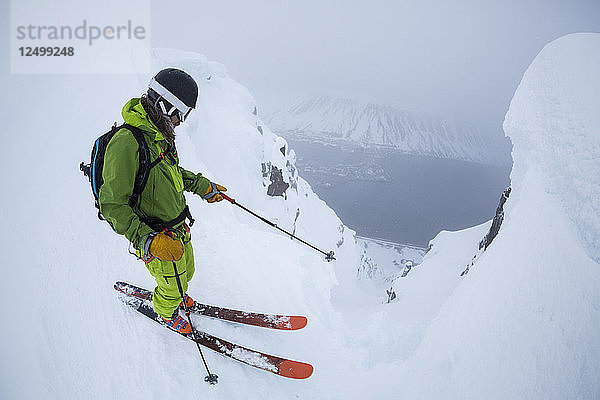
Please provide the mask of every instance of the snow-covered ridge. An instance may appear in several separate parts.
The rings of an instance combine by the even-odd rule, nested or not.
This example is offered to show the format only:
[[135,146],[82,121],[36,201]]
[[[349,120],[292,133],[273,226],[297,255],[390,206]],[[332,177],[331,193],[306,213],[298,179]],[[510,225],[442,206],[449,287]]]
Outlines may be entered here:
[[546,191],[558,202],[577,230],[579,239],[594,260],[600,263],[600,73],[600,34],[571,34],[552,42],[541,52],[525,74],[513,98],[503,126],[514,144],[513,155],[515,163],[510,180],[519,187],[527,172],[536,168],[541,172]]
[[[452,398],[521,399],[600,399],[600,384],[596,376],[600,367],[600,256],[600,219],[600,113],[600,34],[574,34],[560,38],[549,44],[540,52],[526,72],[511,102],[504,124],[505,131],[514,143],[513,154],[514,164],[511,176],[512,194],[505,204],[505,219],[498,234],[487,250],[478,256],[468,275],[459,278],[460,269],[471,262],[468,250],[474,255],[484,230],[461,245],[457,242],[466,232],[440,235],[414,275],[413,284],[441,285],[440,275],[454,269],[455,278],[448,274],[444,287],[453,280],[456,286],[437,310],[437,317],[430,321],[418,349],[398,369],[411,372],[410,377],[397,386],[398,397],[432,399]],[[449,258],[462,253],[462,265],[448,262]],[[444,247],[451,239],[455,242],[453,248]],[[432,385],[422,385],[423,380],[433,380]]]
[[275,132],[301,140],[317,140],[335,143],[352,143],[364,146],[381,146],[390,147],[406,153],[494,164],[510,164],[510,146],[504,138],[496,138],[463,124],[452,124],[441,120],[418,118],[390,106],[356,101],[351,99],[337,98],[324,95],[316,95],[298,101],[265,117],[265,121]]

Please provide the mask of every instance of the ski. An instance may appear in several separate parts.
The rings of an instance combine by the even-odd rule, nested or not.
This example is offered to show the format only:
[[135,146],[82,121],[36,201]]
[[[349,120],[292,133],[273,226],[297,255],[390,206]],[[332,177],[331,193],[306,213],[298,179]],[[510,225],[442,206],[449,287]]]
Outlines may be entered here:
[[[307,318],[303,316],[296,316],[258,313],[236,310],[222,307],[203,304],[196,301],[193,307],[189,308],[191,312],[196,314],[218,319],[226,320],[232,322],[274,329],[285,330],[297,330],[303,328],[307,325]],[[115,289],[130,296],[134,296],[143,300],[151,301],[152,295],[151,291],[123,282],[115,282]]]
[[208,317],[226,320],[232,322],[280,330],[297,330],[307,326],[307,318],[303,316],[293,316],[270,314],[254,313],[203,304],[196,302],[190,311]]
[[[280,376],[297,379],[305,379],[311,376],[313,369],[312,365],[302,362],[288,359],[272,355],[238,345],[214,336],[202,331],[196,331],[189,334],[180,334],[189,339],[218,353],[259,369],[273,373]],[[126,295],[121,297],[122,301],[142,314],[160,324],[166,327],[165,323],[154,310],[150,302],[152,293],[147,290],[130,285],[122,286],[123,282],[118,282],[113,286],[118,292]],[[150,297],[147,297],[146,291],[150,293]],[[132,289],[129,292],[123,289]]]

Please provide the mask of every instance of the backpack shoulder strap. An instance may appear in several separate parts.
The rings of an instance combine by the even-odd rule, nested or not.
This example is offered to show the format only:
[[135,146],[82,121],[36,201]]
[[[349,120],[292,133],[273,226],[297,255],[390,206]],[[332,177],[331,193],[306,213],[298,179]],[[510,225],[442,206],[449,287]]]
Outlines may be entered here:
[[[140,128],[128,124],[124,124],[120,126],[130,131],[138,143],[139,163],[139,168],[135,180],[132,195],[129,200],[129,205],[133,208],[137,203],[139,197],[143,191],[147,183],[149,175],[150,169],[159,163],[150,161],[150,153],[142,131]],[[160,161],[159,157],[158,161]]]

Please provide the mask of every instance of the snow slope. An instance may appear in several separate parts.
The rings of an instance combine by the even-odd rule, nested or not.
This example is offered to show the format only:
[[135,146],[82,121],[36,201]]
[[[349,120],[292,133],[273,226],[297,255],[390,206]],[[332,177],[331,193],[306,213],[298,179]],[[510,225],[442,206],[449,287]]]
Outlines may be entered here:
[[510,147],[507,141],[500,137],[497,138],[463,124],[454,124],[432,118],[419,118],[389,106],[362,102],[350,99],[339,98],[323,95],[315,95],[308,98],[303,98],[266,116],[264,121],[276,132],[297,140],[323,141],[336,144],[354,144],[364,146],[382,146],[411,154],[463,160],[490,164],[505,165],[510,163],[509,153]]
[[[0,210],[4,224],[10,231],[3,234],[3,251],[11,254],[3,272],[8,286],[2,292],[2,309],[7,321],[1,335],[0,398],[140,398],[145,397],[190,398],[208,394],[217,398],[235,398],[241,388],[254,388],[247,398],[264,398],[267,392],[280,399],[296,391],[310,393],[314,386],[290,381],[256,370],[214,354],[206,354],[209,362],[224,384],[207,390],[200,360],[193,344],[135,314],[118,301],[112,286],[115,280],[125,280],[151,288],[155,285],[143,264],[127,253],[127,240],[114,234],[108,225],[96,219],[89,185],[78,169],[79,162],[88,158],[93,140],[120,119],[119,112],[125,101],[142,93],[150,77],[102,76],[60,76],[50,80],[40,76],[12,76],[6,87],[15,94],[9,107],[13,118],[7,121],[10,138],[2,153],[2,182],[5,189]],[[333,311],[329,293],[336,283],[333,264],[226,202],[210,205],[195,196],[187,197],[196,221],[192,232],[198,271],[189,288],[191,294],[207,303],[254,311],[302,314],[309,316],[310,327],[300,332],[274,332],[199,319],[196,325],[224,338],[271,353],[314,363],[317,371],[324,369],[326,355],[309,346],[331,329]],[[297,174],[293,166],[294,153],[280,147],[286,144],[266,127],[257,128],[256,104],[245,88],[227,77],[224,67],[195,54],[161,49],[154,56],[155,71],[169,64],[188,70],[200,85],[199,107],[176,134],[182,165],[226,186],[229,194],[241,203],[323,249],[335,251],[340,263],[357,264],[353,235]],[[285,197],[269,197],[262,164],[278,166],[289,186]],[[52,102],[42,102],[33,118],[25,118],[26,109],[13,107],[52,93]],[[316,372],[312,382],[323,380]]]
[[[335,250],[338,261],[331,263],[228,204],[210,205],[190,195],[189,202],[197,222],[192,231],[198,271],[188,290],[193,296],[209,303],[255,311],[306,314],[310,324],[299,332],[278,332],[196,317],[196,326],[246,346],[313,363],[315,374],[306,381],[289,380],[251,368],[205,350],[207,361],[221,382],[213,387],[203,382],[203,367],[193,344],[131,311],[116,298],[112,282],[122,279],[151,288],[154,283],[142,264],[127,254],[127,243],[96,218],[88,185],[76,167],[88,156],[92,140],[118,119],[122,103],[142,92],[149,76],[67,76],[15,75],[1,82],[11,96],[0,99],[3,110],[8,110],[0,166],[3,195],[0,199],[0,217],[4,225],[1,250],[5,256],[0,304],[5,323],[0,331],[0,399],[62,398],[354,399],[599,398],[597,372],[600,368],[600,271],[598,263],[598,150],[598,89],[600,64],[600,34],[578,34],[559,39],[545,47],[524,76],[507,114],[504,128],[514,143],[513,191],[505,206],[505,220],[497,238],[464,278],[460,273],[478,251],[478,244],[489,228],[490,222],[458,232],[440,232],[419,267],[392,283],[398,299],[382,305],[387,282],[358,278],[365,255],[348,229],[295,172],[293,151],[260,122],[256,104],[245,88],[228,77],[224,67],[195,54],[160,49],[155,55],[155,70],[168,64],[186,69],[200,84],[199,108],[176,134],[182,165],[227,186],[232,197],[322,248]],[[269,166],[277,167],[288,186],[285,197],[268,197]]]

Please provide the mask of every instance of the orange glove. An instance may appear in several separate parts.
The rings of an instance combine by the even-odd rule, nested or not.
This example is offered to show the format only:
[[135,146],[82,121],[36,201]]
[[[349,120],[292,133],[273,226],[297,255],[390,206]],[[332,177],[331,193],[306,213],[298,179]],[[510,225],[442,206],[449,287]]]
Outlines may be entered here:
[[208,202],[210,203],[219,202],[223,200],[223,198],[220,193],[221,192],[227,191],[228,190],[224,187],[218,184],[212,182],[208,182],[210,183],[206,193],[201,197],[204,199]]
[[175,239],[163,232],[162,232],[149,239],[150,243],[147,245],[148,249],[147,253],[163,261],[178,261],[182,258],[184,251],[183,245],[180,240]]

